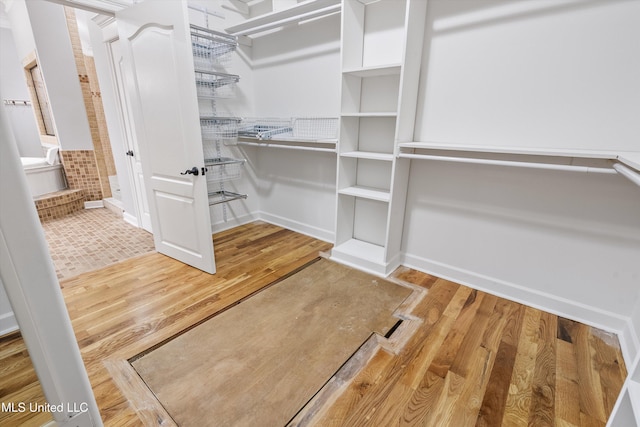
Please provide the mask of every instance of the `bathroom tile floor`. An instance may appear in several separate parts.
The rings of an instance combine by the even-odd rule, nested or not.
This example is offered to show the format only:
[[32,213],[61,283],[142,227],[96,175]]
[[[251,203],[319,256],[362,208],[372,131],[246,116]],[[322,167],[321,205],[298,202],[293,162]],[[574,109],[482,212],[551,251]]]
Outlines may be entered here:
[[122,218],[105,208],[98,208],[79,211],[58,219],[50,220],[43,223],[43,227],[57,275],[60,280],[69,278],[85,272],[95,270],[117,262],[154,251],[153,235],[144,230],[133,226],[125,222]]

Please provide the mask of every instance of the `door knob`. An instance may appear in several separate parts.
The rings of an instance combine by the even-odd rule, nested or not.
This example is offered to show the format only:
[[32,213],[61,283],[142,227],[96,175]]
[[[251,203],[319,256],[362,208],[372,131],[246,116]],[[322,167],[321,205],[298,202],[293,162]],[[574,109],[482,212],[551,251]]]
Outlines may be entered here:
[[179,173],[182,175],[192,174],[196,176],[200,175],[199,174],[199,171],[197,167],[194,166],[194,167],[190,169],[185,171],[184,173]]

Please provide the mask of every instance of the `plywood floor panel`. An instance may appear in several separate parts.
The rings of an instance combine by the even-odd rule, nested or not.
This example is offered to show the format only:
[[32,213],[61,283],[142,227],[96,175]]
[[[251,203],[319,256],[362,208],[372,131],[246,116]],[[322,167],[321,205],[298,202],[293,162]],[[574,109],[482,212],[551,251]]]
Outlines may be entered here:
[[396,322],[392,312],[412,293],[410,289],[324,259],[319,259],[305,268],[183,334],[132,362],[133,366],[177,423],[182,426],[202,426],[213,420],[219,425],[283,425],[296,414],[367,339],[373,333],[385,334]]

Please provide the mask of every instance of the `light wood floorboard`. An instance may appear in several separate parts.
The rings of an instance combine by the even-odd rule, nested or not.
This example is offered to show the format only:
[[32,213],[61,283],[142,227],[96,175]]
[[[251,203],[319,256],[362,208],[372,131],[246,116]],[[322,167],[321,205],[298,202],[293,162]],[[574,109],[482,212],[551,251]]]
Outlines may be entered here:
[[[403,425],[462,426],[536,425],[604,426],[627,374],[616,337],[602,331],[406,268],[399,269],[393,276],[422,290],[425,297],[407,306],[406,320],[391,338],[392,345],[369,343],[360,368],[347,363],[350,372],[332,392],[326,404],[307,405],[314,413],[300,413],[291,424],[343,426]],[[127,360],[154,347],[235,304],[331,248],[329,244],[259,221],[214,235],[218,274],[211,276],[154,252],[62,282],[63,293],[101,414],[106,426],[154,425],[160,418],[163,425],[172,425],[161,405],[153,409],[153,399],[129,375]],[[16,393],[29,393],[37,383],[28,371],[31,367],[14,356],[27,357],[17,340],[0,352],[0,400],[5,401]],[[0,414],[1,425],[41,425],[43,421],[19,419]]]

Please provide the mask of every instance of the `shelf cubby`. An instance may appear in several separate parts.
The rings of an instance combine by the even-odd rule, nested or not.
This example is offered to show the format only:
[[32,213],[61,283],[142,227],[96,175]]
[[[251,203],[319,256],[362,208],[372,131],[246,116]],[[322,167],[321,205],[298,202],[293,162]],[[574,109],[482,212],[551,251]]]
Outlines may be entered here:
[[393,153],[393,144],[395,132],[395,117],[375,117],[343,116],[341,122],[341,136],[340,140],[341,150],[345,152],[362,151],[366,152],[385,153],[389,154]]
[[343,74],[342,89],[342,111],[343,115],[348,114],[369,113],[396,113],[398,108],[399,74],[390,74],[361,77],[353,74]]
[[343,4],[343,69],[348,70],[363,68],[369,68],[402,63],[402,49],[405,32],[404,28],[406,0],[379,1],[366,4],[357,0],[346,0]]

